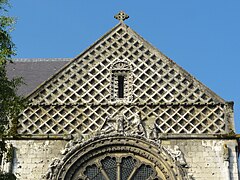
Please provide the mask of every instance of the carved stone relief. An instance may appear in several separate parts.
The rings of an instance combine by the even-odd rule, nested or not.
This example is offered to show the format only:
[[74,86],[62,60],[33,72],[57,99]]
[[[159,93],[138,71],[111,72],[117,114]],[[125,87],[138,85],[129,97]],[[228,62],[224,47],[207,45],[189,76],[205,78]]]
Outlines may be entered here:
[[175,145],[174,148],[174,149],[164,147],[164,148],[174,160],[178,162],[182,167],[187,167],[187,164],[185,159],[184,156],[183,152],[180,150],[179,146]]
[[[112,170],[111,173],[117,173],[118,177],[124,171],[121,158],[126,157],[133,157],[138,164],[135,168],[131,169],[132,173],[131,177],[137,177],[137,173],[143,171],[139,168],[142,166],[152,172],[147,176],[155,177],[162,179],[189,179],[185,169],[182,167],[187,165],[186,164],[181,153],[178,152],[180,151],[177,147],[171,154],[156,141],[148,139],[144,136],[136,135],[128,135],[121,133],[123,132],[121,126],[113,126],[118,130],[116,127],[120,127],[119,128],[119,133],[115,132],[115,135],[107,134],[101,134],[86,141],[70,142],[66,147],[67,151],[64,151],[65,156],[61,160],[55,159],[50,165],[45,179],[85,179],[84,176],[92,176],[87,171],[92,169],[92,168],[98,171],[97,169],[102,170],[98,172],[104,176],[108,177],[107,172],[101,169],[102,164],[99,160],[107,157],[115,159],[114,162],[120,164],[115,166],[120,168],[119,170]],[[182,166],[178,166],[179,162]]]
[[226,143],[225,145],[224,143],[223,148],[223,157],[224,161],[229,161],[230,156],[229,155],[229,149]]
[[56,167],[60,162],[60,159],[56,158],[54,158],[50,164],[48,168],[48,170],[45,176],[45,179],[50,180],[53,178],[53,174]]
[[101,134],[115,134],[134,135],[143,136],[147,138],[157,140],[158,135],[158,131],[156,123],[154,118],[153,116],[150,120],[144,121],[142,120],[140,112],[135,112],[137,113],[132,114],[132,118],[130,119],[126,116],[125,116],[123,112],[120,112],[120,113],[112,117],[107,117],[103,125],[98,132]]

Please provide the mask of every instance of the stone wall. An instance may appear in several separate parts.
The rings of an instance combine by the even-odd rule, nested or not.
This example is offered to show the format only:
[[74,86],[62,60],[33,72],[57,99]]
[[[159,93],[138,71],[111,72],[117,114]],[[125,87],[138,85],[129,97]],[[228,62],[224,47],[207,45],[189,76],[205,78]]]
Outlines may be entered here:
[[58,158],[62,157],[60,151],[65,148],[64,147],[66,143],[66,141],[60,140],[19,140],[17,141],[10,141],[13,145],[15,150],[15,154],[13,167],[13,171],[20,180],[38,180],[43,179],[43,177],[47,172],[49,164],[51,163],[54,158]]
[[[175,145],[179,146],[180,150],[184,153],[184,157],[186,160],[188,167],[188,173],[192,175],[193,179],[200,180],[205,180],[209,179],[214,180],[227,180],[229,179],[234,180],[238,180],[238,170],[237,155],[236,148],[237,144],[236,140],[202,140],[190,139],[182,140],[163,140],[161,145],[174,149]],[[227,146],[227,153],[226,151],[226,147],[224,147],[225,143]]]
[[[208,179],[215,180],[225,180],[229,179],[234,180],[238,180],[238,175],[237,158],[236,147],[237,145],[236,140],[218,140],[208,139],[204,140],[196,139],[171,139],[167,140],[162,140],[162,145],[167,148],[172,149],[177,145],[183,153],[185,159],[187,163],[187,170],[190,175],[192,175],[193,179],[197,179],[204,180]],[[10,141],[13,145],[15,149],[15,155],[14,159],[13,172],[17,175],[18,179],[23,180],[34,180],[43,179],[43,175],[45,175],[48,169],[49,164],[51,163],[54,158],[62,158],[61,152],[64,148],[67,141],[61,140],[13,140],[15,141]]]

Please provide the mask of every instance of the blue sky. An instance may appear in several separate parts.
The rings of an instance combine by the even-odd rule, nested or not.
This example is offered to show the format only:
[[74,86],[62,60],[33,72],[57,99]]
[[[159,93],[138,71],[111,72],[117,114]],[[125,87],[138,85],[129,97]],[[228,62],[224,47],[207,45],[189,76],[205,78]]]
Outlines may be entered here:
[[13,33],[13,40],[17,47],[17,58],[37,58],[74,57],[86,49],[105,33],[119,22],[112,17],[122,9],[131,17],[126,22],[128,25],[158,49],[177,63],[220,96],[226,100],[235,102],[235,125],[238,133],[240,133],[240,60],[239,56],[240,48],[240,0],[234,0],[229,1],[223,0],[203,0],[199,1],[189,0],[155,0],[147,1],[133,0],[129,1],[125,0],[104,0],[102,1],[95,0],[11,0],[12,7],[10,10],[10,15],[16,16],[18,20],[16,25],[16,29]]

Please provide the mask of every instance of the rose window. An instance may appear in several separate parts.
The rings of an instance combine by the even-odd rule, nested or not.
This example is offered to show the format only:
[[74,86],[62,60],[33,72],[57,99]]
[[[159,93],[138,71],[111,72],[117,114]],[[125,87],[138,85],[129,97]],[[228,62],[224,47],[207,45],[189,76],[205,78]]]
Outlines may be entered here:
[[134,156],[106,156],[106,157],[99,159],[97,159],[89,164],[85,166],[84,170],[80,179],[97,180],[145,180],[156,179],[160,179],[160,178],[156,176],[156,172],[151,164],[146,162],[142,162],[138,159],[133,157]]

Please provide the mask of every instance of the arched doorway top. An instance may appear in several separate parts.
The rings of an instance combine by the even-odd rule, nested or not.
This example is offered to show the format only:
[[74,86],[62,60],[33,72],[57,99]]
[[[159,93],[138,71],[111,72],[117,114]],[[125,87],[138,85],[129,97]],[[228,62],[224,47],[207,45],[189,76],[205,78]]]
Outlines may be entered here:
[[[55,166],[52,170],[51,174],[48,175],[48,179],[60,179],[65,180],[74,179],[94,179],[97,177],[101,177],[102,179],[117,180],[129,179],[133,179],[137,177],[141,174],[145,176],[148,179],[186,179],[186,175],[185,171],[169,154],[157,141],[150,140],[143,136],[131,135],[128,136],[120,134],[112,134],[110,135],[100,135],[83,142],[77,144],[69,149],[65,156],[60,160],[55,162]],[[131,162],[135,164],[131,166]]]

